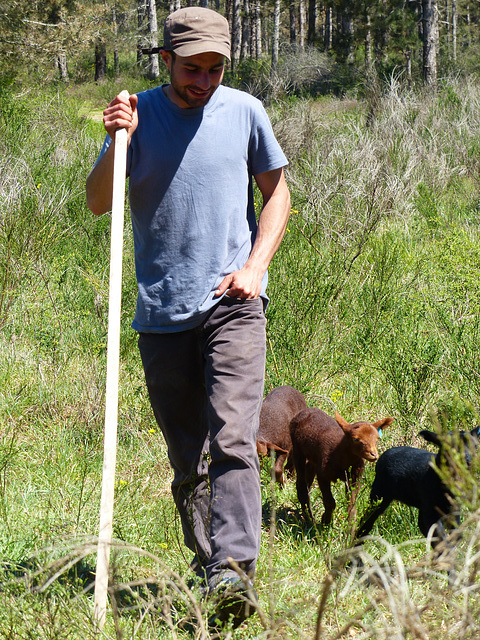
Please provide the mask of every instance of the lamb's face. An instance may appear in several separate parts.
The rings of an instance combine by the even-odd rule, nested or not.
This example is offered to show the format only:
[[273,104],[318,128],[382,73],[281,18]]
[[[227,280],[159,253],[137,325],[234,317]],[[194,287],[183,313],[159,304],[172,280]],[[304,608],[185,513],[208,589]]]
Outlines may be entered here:
[[353,454],[362,459],[372,462],[378,460],[377,442],[382,430],[393,422],[393,418],[389,417],[379,420],[373,424],[366,422],[358,422],[351,424],[342,418],[336,410],[335,415],[335,419],[350,441],[350,446]]
[[377,443],[379,436],[378,430],[369,423],[358,423],[352,426],[350,435],[353,449],[356,455],[367,461],[373,462],[378,459]]

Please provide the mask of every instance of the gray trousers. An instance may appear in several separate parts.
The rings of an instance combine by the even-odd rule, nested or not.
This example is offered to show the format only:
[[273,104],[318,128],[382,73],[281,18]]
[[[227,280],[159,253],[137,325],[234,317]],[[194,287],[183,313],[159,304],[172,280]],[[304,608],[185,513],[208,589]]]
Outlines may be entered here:
[[259,465],[256,447],[259,414],[263,395],[265,367],[265,318],[262,299],[240,300],[224,297],[198,328],[176,333],[140,333],[139,346],[152,408],[167,443],[169,459],[174,471],[172,493],[180,515],[185,543],[194,553],[198,569],[203,571],[211,588],[222,578],[234,574],[226,558],[230,556],[253,578],[260,545],[261,507]]

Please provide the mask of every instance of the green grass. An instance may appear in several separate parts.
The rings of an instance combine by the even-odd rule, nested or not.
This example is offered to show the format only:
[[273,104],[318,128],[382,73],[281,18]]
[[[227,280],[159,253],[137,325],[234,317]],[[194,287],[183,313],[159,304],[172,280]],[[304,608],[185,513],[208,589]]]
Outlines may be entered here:
[[[169,492],[171,477],[165,446],[152,417],[131,322],[136,296],[130,224],[126,223],[125,234],[118,447],[112,564],[114,596],[103,633],[94,633],[92,591],[85,592],[94,571],[101,484],[108,297],[109,215],[95,219],[85,207],[84,182],[103,140],[102,124],[88,116],[99,112],[117,86],[33,90],[18,96],[10,85],[0,90],[0,308],[0,585],[0,638],[140,638],[144,640],[193,637],[178,629],[179,618],[198,614],[186,586],[190,556],[183,545],[180,524]],[[331,413],[336,409],[347,419],[395,417],[379,444],[380,450],[402,444],[423,445],[417,435],[421,428],[470,428],[479,421],[479,206],[480,92],[475,84],[450,82],[436,96],[415,94],[394,84],[386,87],[374,120],[366,124],[366,105],[355,100],[288,101],[271,107],[273,125],[291,160],[288,173],[293,205],[287,233],[270,269],[266,390],[289,383],[304,392],[310,404]],[[262,613],[225,638],[376,638],[478,637],[478,526],[477,467],[464,482],[462,539],[457,543],[457,582],[448,586],[447,575],[418,534],[415,509],[393,504],[374,527],[375,538],[364,546],[362,571],[352,561],[350,527],[346,521],[347,501],[343,484],[334,485],[337,507],[331,527],[308,526],[302,520],[292,478],[283,491],[271,483],[268,459],[262,463],[263,530],[256,582]],[[374,468],[368,464],[357,503],[359,515],[366,509]],[[311,493],[315,522],[319,524],[323,508],[318,488]]]

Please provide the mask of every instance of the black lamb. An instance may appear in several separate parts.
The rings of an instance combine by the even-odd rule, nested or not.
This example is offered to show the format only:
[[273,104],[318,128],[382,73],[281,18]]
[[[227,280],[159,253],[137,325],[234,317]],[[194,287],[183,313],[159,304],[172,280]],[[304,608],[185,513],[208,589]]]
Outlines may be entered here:
[[[458,454],[462,455],[464,464],[470,466],[472,455],[477,446],[480,433],[480,426],[468,432],[462,431],[442,435],[426,430],[420,432],[420,436],[439,447],[436,455],[426,450],[406,446],[390,448],[381,455],[376,464],[375,477],[371,488],[370,499],[372,506],[363,517],[356,535],[356,539],[368,535],[377,519],[387,508],[393,499],[418,509],[418,525],[423,536],[427,537],[432,526],[435,526],[435,537],[431,539],[433,547],[446,537],[446,529],[451,529],[458,525],[458,512],[452,490],[452,475],[458,467]],[[450,475],[448,482],[443,481]]]

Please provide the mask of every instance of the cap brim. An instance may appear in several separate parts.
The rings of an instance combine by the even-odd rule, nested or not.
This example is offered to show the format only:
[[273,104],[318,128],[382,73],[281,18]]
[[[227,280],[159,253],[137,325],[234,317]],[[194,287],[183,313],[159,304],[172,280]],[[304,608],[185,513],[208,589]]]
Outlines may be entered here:
[[220,54],[226,57],[230,61],[231,57],[230,48],[226,45],[216,42],[196,42],[192,43],[185,43],[173,48],[174,53],[181,57],[187,57],[211,52]]

